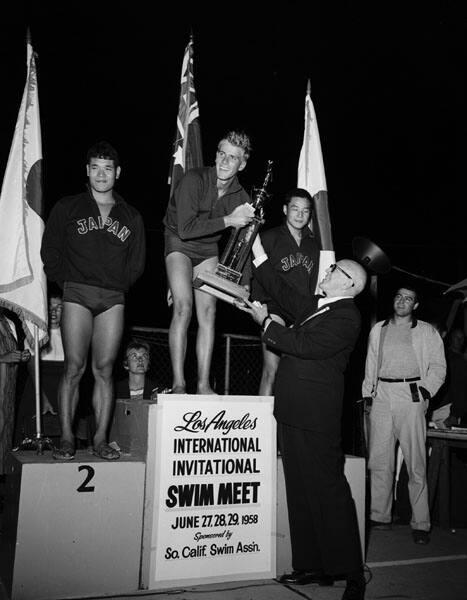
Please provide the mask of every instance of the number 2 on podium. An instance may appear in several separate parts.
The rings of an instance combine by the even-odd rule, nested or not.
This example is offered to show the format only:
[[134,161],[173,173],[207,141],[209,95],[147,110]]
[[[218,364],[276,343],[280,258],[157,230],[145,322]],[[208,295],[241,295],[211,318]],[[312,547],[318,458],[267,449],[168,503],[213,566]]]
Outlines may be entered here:
[[95,471],[93,467],[88,465],[82,465],[78,467],[78,471],[83,471],[83,470],[87,472],[85,479],[77,489],[78,492],[94,492],[96,487],[92,485],[88,485],[95,475]]

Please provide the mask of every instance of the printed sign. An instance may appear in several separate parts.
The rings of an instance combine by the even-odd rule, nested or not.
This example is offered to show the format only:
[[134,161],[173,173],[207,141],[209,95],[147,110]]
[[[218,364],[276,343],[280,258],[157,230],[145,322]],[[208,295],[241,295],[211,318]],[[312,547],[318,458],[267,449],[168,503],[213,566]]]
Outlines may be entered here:
[[149,571],[149,588],[196,584],[244,579],[271,578],[275,576],[276,470],[276,431],[272,397],[240,396],[176,395],[167,394],[158,396],[157,432],[155,442],[156,459],[155,464],[150,566]]

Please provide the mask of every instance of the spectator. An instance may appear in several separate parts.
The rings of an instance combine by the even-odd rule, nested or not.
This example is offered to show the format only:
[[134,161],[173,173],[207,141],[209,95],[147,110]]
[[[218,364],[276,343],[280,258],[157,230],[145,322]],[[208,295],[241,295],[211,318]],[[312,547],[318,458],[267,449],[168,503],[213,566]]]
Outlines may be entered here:
[[[39,379],[41,394],[41,432],[48,438],[57,438],[61,435],[58,417],[58,387],[64,364],[64,355],[60,324],[62,312],[62,298],[60,294],[54,293],[49,296],[48,309],[48,323],[49,343],[40,350],[40,374]],[[19,402],[16,420],[15,435],[15,445],[19,444],[23,438],[31,438],[36,431],[35,378],[35,368],[34,359],[27,362],[28,376]],[[25,344],[34,358],[34,349],[29,347],[25,339]]]
[[18,350],[17,338],[15,326],[12,320],[8,318],[6,310],[0,307],[0,475],[5,474],[6,462],[6,458],[12,446],[12,441],[14,425],[15,402],[17,367],[19,363],[29,361],[30,357],[29,350]]
[[448,345],[446,350],[447,372],[446,380],[440,391],[430,404],[430,409],[432,412],[430,420],[437,428],[447,428],[460,425],[462,420],[467,413],[467,361],[463,354],[465,340],[465,336],[463,332],[460,328],[454,328],[448,334]]
[[430,324],[417,319],[414,314],[419,305],[417,291],[407,285],[397,290],[393,303],[393,316],[389,319],[376,323],[370,331],[362,393],[371,406],[369,418],[369,456],[368,465],[371,483],[371,525],[376,529],[391,529],[395,460],[395,447],[398,440],[407,467],[409,496],[412,510],[411,524],[413,540],[418,544],[429,544],[430,521],[426,472],[426,414],[430,398],[437,392],[445,379],[446,365],[442,339],[436,329]]
[[116,398],[123,399],[128,398],[132,400],[152,399],[155,398],[157,391],[157,386],[155,382],[147,376],[150,363],[150,347],[147,342],[134,340],[129,343],[125,349],[123,365],[124,369],[128,372],[128,377],[118,381],[116,385]]

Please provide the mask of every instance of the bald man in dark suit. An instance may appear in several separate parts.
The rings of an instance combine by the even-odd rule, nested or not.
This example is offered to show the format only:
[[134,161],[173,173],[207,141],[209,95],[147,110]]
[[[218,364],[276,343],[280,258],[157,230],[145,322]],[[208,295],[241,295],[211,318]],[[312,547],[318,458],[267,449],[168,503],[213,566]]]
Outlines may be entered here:
[[341,421],[344,386],[344,372],[360,331],[361,317],[353,300],[365,287],[366,273],[362,266],[351,260],[342,260],[329,267],[319,286],[324,297],[299,295],[275,274],[257,236],[253,247],[255,271],[254,275],[266,291],[286,310],[295,316],[295,323],[289,329],[270,319],[266,306],[255,302],[244,308],[262,328],[262,341],[281,354],[275,385],[275,402],[274,413],[278,426],[278,434],[284,469],[292,547],[293,572],[281,577],[280,582],[296,585],[312,583],[332,584],[334,578],[345,577],[347,582],[342,600],[364,600],[365,584],[357,517],[349,486],[344,474],[344,456],[341,444]]

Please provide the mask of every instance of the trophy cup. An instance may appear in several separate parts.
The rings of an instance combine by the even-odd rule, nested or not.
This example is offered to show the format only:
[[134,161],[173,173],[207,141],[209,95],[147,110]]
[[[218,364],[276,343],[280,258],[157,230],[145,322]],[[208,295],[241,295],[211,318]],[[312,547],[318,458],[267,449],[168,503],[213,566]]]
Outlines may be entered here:
[[255,214],[250,224],[233,230],[223,253],[214,273],[210,272],[200,273],[193,282],[194,287],[217,297],[232,304],[236,302],[244,302],[249,296],[249,292],[239,283],[242,276],[242,271],[252,247],[253,243],[263,219],[265,201],[270,197],[266,190],[271,178],[272,167],[273,161],[268,161],[265,179],[261,188],[253,188],[253,198],[251,203],[255,210]]

